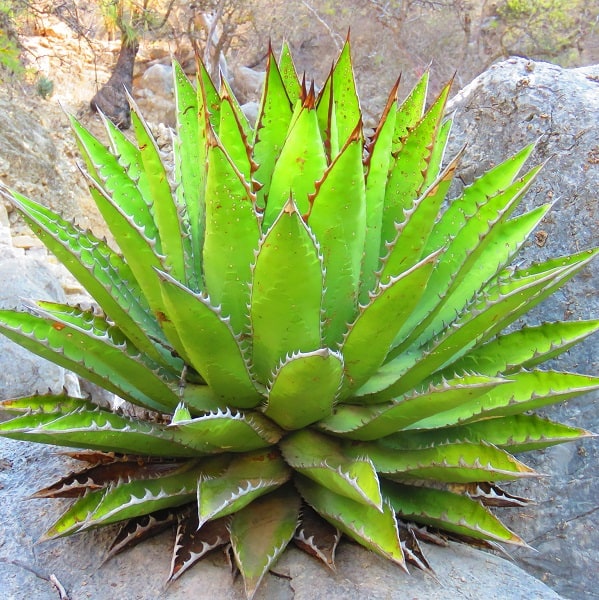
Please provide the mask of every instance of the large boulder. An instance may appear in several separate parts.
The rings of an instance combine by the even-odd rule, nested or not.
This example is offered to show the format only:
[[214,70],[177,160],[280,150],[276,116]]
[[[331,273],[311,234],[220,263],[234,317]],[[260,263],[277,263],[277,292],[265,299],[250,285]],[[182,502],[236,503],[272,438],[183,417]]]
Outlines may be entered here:
[[[450,110],[457,112],[449,150],[452,154],[467,143],[460,176],[461,183],[467,184],[483,171],[505,159],[526,144],[537,142],[529,166],[548,161],[522,204],[527,208],[553,201],[554,206],[522,253],[522,260],[528,262],[580,251],[598,245],[599,234],[599,66],[563,70],[555,65],[518,58],[511,58],[492,67],[461,91],[451,102]],[[518,562],[568,598],[597,597],[596,579],[599,566],[599,501],[599,438],[522,456],[527,463],[550,477],[520,482],[510,489],[535,499],[537,504],[515,513],[503,515],[536,551],[520,550],[515,553]],[[559,292],[536,308],[525,320],[530,323],[563,319],[599,318],[599,259],[595,261]],[[599,392],[544,410],[548,417],[599,432]],[[594,336],[555,361],[560,369],[597,374],[599,363],[598,338]]]
[[[194,566],[177,581],[166,587],[173,541],[173,532],[162,534],[102,564],[105,552],[116,529],[111,527],[36,545],[37,540],[57,517],[64,504],[56,500],[26,499],[33,491],[32,485],[46,485],[68,470],[68,460],[49,447],[10,440],[0,440],[3,459],[0,463],[0,586],[3,598],[11,599],[34,598],[38,600],[77,600],[119,598],[186,600],[190,598],[209,598],[213,600],[245,600],[241,578],[233,579],[223,553],[216,551]],[[354,544],[342,542],[337,552],[337,570],[334,574],[314,559],[292,548],[288,551],[265,578],[254,600],[310,600],[317,598],[340,600],[425,598],[429,600],[444,600],[448,598],[484,598],[488,600],[559,600],[559,595],[505,559],[464,546],[452,544],[448,549],[428,545],[425,549],[435,571],[435,577],[414,570],[409,576],[402,569]],[[59,596],[60,586],[66,594]]]

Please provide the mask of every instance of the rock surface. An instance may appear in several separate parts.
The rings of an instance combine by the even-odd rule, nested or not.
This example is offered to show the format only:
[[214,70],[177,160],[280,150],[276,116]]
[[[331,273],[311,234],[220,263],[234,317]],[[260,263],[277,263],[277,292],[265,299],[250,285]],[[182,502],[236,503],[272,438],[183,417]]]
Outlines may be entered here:
[[[36,545],[36,541],[58,516],[61,502],[54,500],[28,500],[34,478],[39,486],[45,485],[67,471],[67,460],[49,447],[1,439],[2,459],[0,466],[0,586],[4,600],[31,598],[38,600],[64,600],[50,581],[51,574],[63,586],[69,600],[107,599],[148,600],[187,600],[191,598],[209,598],[213,600],[245,600],[241,578],[233,580],[223,554],[216,551],[194,566],[178,580],[166,588],[173,538],[171,533],[161,535],[116,557],[100,566],[114,530],[110,528]],[[560,600],[558,594],[505,559],[461,545],[440,548],[427,545],[424,549],[435,571],[437,579],[412,569],[410,574],[356,545],[344,541],[337,550],[337,571],[333,574],[314,559],[292,547],[265,578],[254,600],[312,600],[317,597],[332,600],[389,600],[411,598],[442,600],[453,598],[496,600]]]
[[[550,64],[514,58],[495,65],[465,88],[453,100],[449,109],[457,111],[449,152],[452,156],[464,143],[468,144],[462,164],[461,180],[470,183],[474,176],[505,159],[526,144],[537,142],[529,166],[548,161],[523,201],[527,209],[553,200],[555,205],[520,255],[525,262],[541,260],[590,248],[599,245],[599,66],[566,70]],[[596,582],[599,564],[599,438],[576,444],[569,444],[522,456],[526,463],[551,477],[520,482],[510,489],[535,499],[537,504],[515,513],[504,514],[505,519],[537,552],[523,550],[515,553],[518,563],[569,598],[599,598]],[[527,322],[593,318],[599,318],[599,259],[592,264],[526,317]],[[548,417],[599,433],[599,392],[545,410]],[[595,335],[557,360],[560,369],[598,375],[599,371],[599,340]]]

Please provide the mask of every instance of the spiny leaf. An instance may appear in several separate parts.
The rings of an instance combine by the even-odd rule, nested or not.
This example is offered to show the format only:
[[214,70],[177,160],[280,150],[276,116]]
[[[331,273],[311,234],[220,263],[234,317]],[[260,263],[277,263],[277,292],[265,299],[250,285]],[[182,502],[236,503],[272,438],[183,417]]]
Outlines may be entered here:
[[424,113],[426,104],[426,99],[430,74],[427,69],[406,98],[401,104],[397,106],[394,125],[393,143],[391,152],[394,157],[400,152],[405,138],[421,119]]
[[[323,305],[325,325],[324,330],[324,341],[330,346],[340,341],[348,323],[352,321],[356,313],[361,264],[364,248],[365,222],[365,193],[362,160],[363,144],[360,128],[356,128],[345,146],[324,174],[323,179],[316,184],[316,192],[311,200],[312,204],[308,218],[308,224],[319,243],[325,272]],[[343,195],[338,194],[340,189],[344,190]]]
[[430,480],[446,482],[468,482],[508,480],[537,475],[534,471],[503,450],[486,443],[455,442],[436,445],[432,447],[416,449],[404,449],[400,452],[381,443],[373,442],[354,443],[346,447],[346,454],[355,457],[366,457],[371,460],[377,472],[392,479],[407,480]]
[[[221,97],[220,114],[220,124],[218,130],[218,139],[223,148],[227,149],[228,158],[237,171],[242,175],[244,181],[249,183],[252,179],[252,173],[255,169],[251,157],[251,148],[248,143],[244,129],[237,111],[236,102],[225,89]],[[206,200],[210,199],[209,191],[206,191]]]
[[177,131],[173,141],[175,194],[177,205],[185,208],[185,217],[181,224],[183,230],[188,231],[189,255],[185,257],[186,275],[185,282],[193,289],[202,289],[201,243],[203,235],[205,190],[207,138],[204,96],[201,90],[196,91],[177,62],[173,60],[173,68]]
[[286,41],[282,45],[281,51],[278,63],[280,73],[288,96],[293,104],[301,97],[301,86],[299,82],[296,70],[290,50],[289,45]]
[[96,464],[63,477],[56,482],[36,492],[30,497],[35,498],[74,498],[82,496],[89,491],[106,487],[110,484],[134,478],[158,478],[181,467],[181,461],[148,459],[132,455],[131,459],[125,458],[115,458],[112,462]]
[[[419,305],[406,328],[414,328],[418,332],[426,327],[433,333],[455,318],[472,296],[504,266],[501,254],[511,251],[505,258],[509,259],[513,256],[514,248],[509,239],[516,231],[521,231],[522,237],[516,248],[520,245],[548,210],[548,205],[534,213],[535,218],[529,228],[502,227],[509,215],[515,208],[534,180],[540,169],[539,166],[511,185],[505,190],[482,202],[474,216],[467,218],[448,243],[446,248],[440,257],[429,281],[430,290],[434,290],[435,294],[428,294]],[[485,256],[485,251],[494,241],[492,252]],[[433,336],[424,333],[422,337],[426,340]],[[434,312],[424,319],[434,307]],[[415,338],[413,332],[409,338]]]
[[323,289],[323,277],[322,264],[314,238],[302,219],[295,205],[290,200],[260,242],[259,250],[254,267],[251,294],[250,314],[253,340],[253,366],[260,382],[266,383],[275,369],[288,353],[293,351],[310,352],[321,348],[321,308]]
[[79,409],[92,410],[98,406],[87,399],[69,396],[66,392],[58,394],[35,394],[31,396],[4,400],[0,402],[0,410],[12,413],[20,414],[39,413],[53,413],[64,414]]
[[175,440],[194,449],[200,453],[207,454],[227,452],[244,452],[267,447],[277,442],[281,436],[281,432],[274,424],[259,413],[252,412],[242,413],[228,409],[224,411],[218,410],[190,420],[173,423],[169,427]]
[[335,493],[306,477],[299,474],[296,478],[296,485],[305,501],[325,519],[334,526],[365,547],[405,568],[404,558],[400,542],[397,524],[393,511],[388,503],[384,502],[382,512],[374,507],[365,505]]
[[[376,396],[391,398],[411,388],[439,369],[447,366],[465,354],[469,349],[485,342],[506,327],[565,283],[597,254],[599,250],[587,251],[556,261],[549,261],[523,272],[518,271],[499,280],[487,288],[486,292],[479,298],[449,327],[443,330],[430,344],[418,349],[405,352],[386,364],[386,369],[399,378],[383,392],[379,392]],[[370,386],[370,391],[378,391]]]
[[469,402],[455,408],[414,423],[410,427],[416,429],[426,429],[442,427],[459,423],[466,423],[497,416],[501,417],[514,415],[562,401],[577,395],[599,389],[599,378],[578,374],[536,370],[511,373],[509,381],[478,397],[475,402]]
[[475,482],[477,483],[455,484],[448,485],[449,491],[456,493],[460,493],[480,502],[485,506],[500,507],[521,507],[526,506],[531,502],[528,499],[510,494],[496,485],[486,482]]
[[[421,392],[413,392],[397,399],[391,403],[385,403],[368,406],[338,405],[333,415],[319,422],[317,426],[323,430],[355,440],[373,440],[384,437],[407,427],[413,423],[421,420],[427,415],[433,415],[470,401],[498,385],[504,383],[502,379],[473,375],[467,375],[433,385]],[[361,397],[349,399],[357,402]]]
[[425,288],[437,255],[430,255],[399,276],[378,287],[376,293],[372,296],[368,305],[361,307],[361,311],[350,327],[341,347],[345,362],[346,375],[344,396],[348,396],[351,390],[357,389],[370,378],[383,363],[395,336],[418,302]]
[[57,445],[153,456],[176,457],[192,457],[202,453],[174,439],[173,434],[160,425],[124,417],[107,411],[79,409],[66,414],[38,413],[20,416],[0,424],[0,436],[16,439]]
[[374,135],[367,147],[368,153],[365,163],[366,174],[365,189],[365,199],[366,215],[364,253],[363,257],[359,299],[362,304],[367,303],[369,292],[373,291],[377,280],[376,273],[379,268],[382,219],[386,186],[389,168],[392,160],[391,152],[396,114],[396,98],[399,79],[392,89]]
[[321,179],[327,166],[326,158],[322,141],[320,136],[316,111],[307,99],[303,105],[298,105],[295,118],[291,122],[290,128],[279,156],[274,167],[270,187],[266,201],[263,224],[264,231],[271,227],[289,200],[290,196],[294,198],[301,215],[306,214],[309,210],[309,196],[315,192],[316,182]]
[[49,209],[18,194],[13,192],[12,201],[38,237],[85,288],[104,311],[136,346],[158,362],[174,364],[174,360],[168,358],[151,339],[155,338],[163,340],[164,336],[151,312],[128,264],[103,241],[97,238],[90,232],[86,232],[65,220]]
[[300,508],[300,499],[291,486],[286,486],[274,492],[258,499],[235,514],[231,519],[230,528],[231,542],[236,562],[244,579],[245,589],[248,600],[252,599],[262,579],[268,570],[276,561],[292,539],[297,526]]
[[335,64],[332,73],[332,94],[335,107],[334,116],[337,135],[337,144],[339,148],[343,147],[361,119],[361,111],[355,82],[351,57],[349,39],[347,39]]
[[268,55],[266,71],[266,76],[253,143],[253,160],[259,165],[254,176],[261,186],[257,193],[258,197],[257,202],[259,206],[264,207],[269,194],[274,169],[286,139],[293,112],[291,103],[274,56],[271,49]]
[[388,253],[383,259],[383,265],[380,275],[380,280],[384,282],[389,277],[396,276],[409,268],[422,257],[422,252],[434,223],[435,218],[444,199],[455,174],[462,152],[453,159],[439,176],[422,194],[408,210],[404,211],[405,219],[401,224],[396,227],[397,233],[392,242],[388,244]]
[[442,247],[459,231],[467,219],[476,213],[481,200],[492,197],[508,187],[513,181],[534,149],[534,143],[525,147],[518,153],[477,178],[470,186],[466,187],[461,195],[451,203],[435,225],[424,252],[431,252]]
[[404,211],[409,210],[424,190],[435,139],[444,111],[445,105],[451,84],[447,84],[423,117],[413,128],[409,128],[402,140],[401,148],[395,157],[395,162],[391,165],[386,188],[382,221],[381,238],[382,244],[392,241],[395,236],[395,224],[405,220]]
[[500,521],[478,502],[467,497],[458,495],[447,491],[423,487],[410,486],[393,482],[386,481],[382,483],[384,497],[391,503],[393,508],[402,518],[414,520],[418,523],[435,526],[445,530],[479,539],[492,540],[523,546],[527,546],[523,540],[503,525]]
[[505,417],[486,418],[466,424],[430,429],[417,429],[400,432],[385,438],[383,443],[397,449],[404,448],[426,447],[446,443],[465,440],[473,442],[484,441],[503,448],[514,454],[544,448],[555,444],[576,440],[594,435],[590,432],[583,429],[569,426],[551,421],[535,415],[516,414]]
[[88,529],[152,513],[156,511],[189,503],[194,499],[197,479],[202,475],[202,467],[192,462],[186,465],[173,474],[153,480],[135,480],[124,483],[120,483],[105,490],[92,491],[75,502],[52,526],[43,536],[44,540],[60,537]]
[[[88,317],[79,311],[78,325],[68,324],[56,314],[52,315],[42,311],[39,316],[18,311],[0,310],[0,331],[10,339],[37,354],[73,371],[108,390],[134,403],[155,410],[166,412],[177,404],[177,397],[168,381],[159,376],[154,368],[140,358],[116,328],[109,329],[107,323],[99,318]],[[77,309],[65,306],[65,312],[77,313]]]
[[[266,403],[262,411],[284,429],[299,429],[330,415],[343,378],[343,363],[341,355],[326,348],[309,353],[297,353],[286,359],[275,372],[266,394]],[[311,396],[306,398],[305,385],[308,378],[311,386]]]
[[372,462],[367,458],[354,454],[352,459],[346,455],[341,444],[322,434],[306,429],[294,433],[283,439],[279,445],[288,464],[296,471],[315,481],[335,493],[351,499],[358,503],[370,506],[382,511],[382,501],[377,474]]
[[199,526],[209,521],[237,512],[257,498],[278,488],[290,479],[291,471],[277,452],[261,450],[232,458],[226,469],[214,478],[201,478],[198,482],[197,492],[198,504]]
[[104,557],[103,562],[107,561],[124,550],[129,549],[169,528],[176,522],[177,518],[178,509],[167,508],[131,519],[122,526],[112,543],[106,556]]
[[163,163],[155,140],[146,122],[133,100],[129,97],[131,105],[131,120],[140,151],[144,169],[148,179],[155,222],[159,233],[165,265],[176,279],[184,280],[186,275],[183,239],[177,205],[171,191],[166,170]]
[[260,226],[255,209],[255,198],[249,189],[249,185],[228,156],[223,146],[213,139],[208,152],[208,168],[205,209],[206,216],[205,237],[202,252],[206,290],[214,305],[220,305],[224,315],[229,317],[233,330],[237,333],[245,331],[249,325],[247,317],[247,305],[249,301],[251,270],[260,235]]
[[508,374],[522,368],[528,369],[557,356],[599,330],[599,320],[582,321],[552,322],[536,326],[524,326],[520,329],[506,334],[500,335],[483,345],[473,350],[461,359],[453,363],[450,368],[455,371],[474,371],[490,375],[501,373]]
[[163,295],[165,306],[164,319],[170,321],[180,342],[180,346],[176,344],[177,339],[172,341],[179,352],[188,358],[188,362],[209,385],[212,393],[221,400],[228,402],[232,406],[244,408],[256,406],[261,398],[252,380],[247,363],[240,345],[240,341],[231,328],[229,322],[204,294],[196,294],[163,272],[159,272],[158,283]]

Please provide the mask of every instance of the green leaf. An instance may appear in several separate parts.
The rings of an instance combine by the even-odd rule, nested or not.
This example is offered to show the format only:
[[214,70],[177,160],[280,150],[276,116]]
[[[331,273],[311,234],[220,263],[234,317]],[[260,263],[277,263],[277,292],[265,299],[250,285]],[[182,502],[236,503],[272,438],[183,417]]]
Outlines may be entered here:
[[257,193],[259,206],[264,207],[266,198],[268,198],[274,169],[286,139],[292,116],[292,106],[274,56],[271,49],[267,58],[266,76],[253,142],[253,160],[259,165],[253,176],[261,186]]
[[316,184],[322,177],[327,167],[327,163],[319,128],[313,95],[309,95],[301,106],[297,108],[295,117],[291,125],[280,154],[274,166],[270,188],[266,197],[266,205],[263,222],[263,231],[271,227],[292,196],[301,215],[309,212],[309,197],[315,192]]
[[334,112],[335,124],[337,135],[337,146],[342,149],[362,119],[358,96],[354,76],[350,48],[349,37],[345,43],[332,71],[332,94],[335,108]]
[[[229,159],[239,173],[243,176],[243,180],[249,183],[252,178],[253,164],[250,157],[251,149],[248,144],[242,124],[240,123],[233,98],[225,91],[221,99],[220,114],[220,123],[218,131],[218,138],[222,147],[226,150]],[[210,199],[210,196],[207,190],[205,198]]]
[[507,528],[493,515],[477,501],[443,490],[411,486],[385,481],[382,484],[384,497],[387,498],[394,510],[404,519],[439,528],[443,530],[478,539],[491,540],[523,546],[527,546],[522,539]]
[[154,479],[132,481],[91,492],[78,500],[61,516],[43,536],[43,540],[53,539],[92,528],[151,513],[164,508],[180,506],[194,500],[197,481],[202,474],[202,466],[191,462],[173,474]]
[[441,174],[423,193],[408,210],[404,211],[405,219],[397,228],[397,233],[393,241],[387,245],[389,249],[388,253],[383,259],[383,266],[379,279],[384,282],[388,277],[396,276],[412,266],[420,259],[424,248],[433,226],[436,217],[445,198],[458,166],[462,153],[459,153],[447,166]]
[[507,450],[511,453],[520,453],[540,449],[557,444],[576,440],[595,435],[585,430],[565,425],[531,414],[518,414],[505,417],[487,418],[467,424],[431,429],[419,429],[400,432],[385,439],[382,443],[396,449],[433,446],[439,444],[461,441],[479,442],[484,441]]
[[0,409],[7,412],[19,414],[24,413],[54,413],[63,414],[71,412],[78,409],[92,410],[98,407],[94,403],[84,398],[72,397],[65,393],[55,394],[37,394],[30,396],[12,399],[8,399],[0,401]]
[[251,378],[246,360],[241,349],[239,338],[233,332],[227,318],[211,305],[208,298],[203,294],[196,294],[163,272],[159,272],[159,286],[163,294],[166,312],[165,319],[169,319],[181,342],[180,346],[173,344],[208,384],[217,398],[235,407],[245,408],[255,406],[261,398]]
[[[209,123],[218,135],[220,120],[220,113],[221,99],[219,93],[214,84],[206,67],[201,59],[199,59],[198,88],[198,101],[200,108],[200,119],[205,114],[208,119],[205,126],[207,127]],[[202,105],[204,108],[202,111]]]
[[[156,245],[156,254],[161,253],[161,242],[151,209],[152,198],[147,196],[150,190],[142,164],[134,164],[132,175],[138,179],[133,179],[129,173],[131,168],[129,162],[142,157],[135,154],[135,150],[130,150],[126,166],[121,165],[118,158],[113,154],[73,117],[69,119],[91,179],[101,195],[110,200],[112,205],[130,220],[130,225],[146,239]],[[110,218],[109,208],[100,203],[98,207],[117,242],[123,238],[122,227],[118,220]],[[124,252],[123,246],[119,245]]]
[[174,180],[177,205],[185,208],[185,216],[181,225],[188,235],[189,250],[186,251],[186,276],[185,281],[190,288],[200,290],[202,281],[201,246],[203,235],[206,170],[207,137],[204,98],[201,90],[196,91],[177,61],[173,61],[174,84],[177,127],[173,142],[174,164]]
[[450,239],[464,226],[466,220],[478,212],[480,201],[486,198],[491,198],[509,187],[534,149],[534,143],[525,147],[515,155],[482,175],[469,186],[465,188],[461,195],[450,203],[447,209],[436,223],[429,239],[425,252],[431,252],[445,246]]
[[174,440],[193,449],[202,454],[210,454],[226,452],[246,452],[268,447],[279,441],[282,433],[273,423],[257,412],[248,412],[244,413],[228,409],[208,413],[200,417],[188,420],[178,421],[168,426],[168,430],[171,431]]
[[373,507],[380,511],[383,510],[378,478],[376,471],[371,461],[354,453],[347,456],[341,444],[332,438],[305,428],[286,437],[280,442],[280,448],[287,463],[296,471],[318,483],[333,492],[362,504]]
[[404,212],[411,209],[415,201],[424,191],[426,180],[435,140],[443,115],[449,91],[450,84],[446,84],[435,101],[415,126],[410,128],[402,139],[402,145],[400,150],[395,156],[395,162],[391,165],[386,188],[382,222],[381,237],[382,244],[393,241],[396,233],[395,225],[405,220]]
[[223,147],[214,138],[208,151],[208,169],[205,211],[206,216],[205,237],[203,248],[203,260],[206,289],[213,305],[220,306],[224,315],[230,318],[231,327],[238,334],[244,332],[249,324],[247,307],[250,293],[251,268],[258,246],[260,235],[260,227],[255,208],[255,199],[242,175],[236,168]]
[[155,222],[158,229],[165,266],[170,270],[172,276],[180,280],[184,280],[186,275],[185,262],[185,254],[183,244],[183,238],[177,204],[172,194],[165,167],[163,163],[155,140],[150,131],[149,127],[131,98],[129,99],[132,106],[131,113],[131,120],[141,155],[144,170],[148,179]]
[[278,64],[279,70],[288,96],[292,103],[295,103],[301,96],[302,91],[288,43],[285,41],[282,46]]
[[346,453],[353,457],[366,457],[371,460],[377,472],[392,479],[407,480],[430,480],[444,482],[466,483],[470,482],[511,480],[523,477],[537,476],[537,473],[516,459],[510,453],[484,442],[463,442],[443,443],[427,448],[397,450],[376,442],[354,443],[346,447]]
[[133,403],[166,413],[177,405],[178,400],[170,378],[166,373],[158,374],[156,365],[137,353],[118,329],[90,312],[84,312],[69,306],[50,303],[40,303],[41,308],[36,309],[39,315],[9,310],[0,310],[0,331],[10,339],[42,357],[70,370]]
[[160,425],[124,417],[107,411],[95,409],[78,408],[66,414],[56,413],[35,413],[23,415],[6,422],[0,423],[0,435],[14,439],[79,448],[153,456],[174,457],[191,457],[200,455],[198,451],[175,440],[173,434]]
[[261,240],[254,268],[251,292],[250,314],[253,339],[253,366],[261,382],[266,383],[289,352],[311,352],[321,347],[321,308],[323,289],[323,268],[315,240],[293,204],[289,201],[272,226]]
[[[309,353],[297,353],[285,359],[273,375],[273,379],[267,390],[266,403],[263,410],[266,415],[284,429],[291,430],[299,429],[324,418],[330,415],[343,378],[343,363],[341,355],[326,348]],[[310,381],[310,395],[306,394],[306,381]]]
[[257,498],[274,490],[290,479],[291,471],[282,459],[279,454],[271,450],[248,453],[233,458],[225,470],[213,478],[199,478],[197,492],[198,503],[199,527],[208,521],[234,513],[246,506]]
[[430,74],[427,69],[411,91],[407,98],[397,107],[395,119],[394,128],[392,151],[393,156],[397,156],[401,150],[405,138],[421,119],[425,110],[427,93]]
[[599,377],[552,371],[523,371],[510,374],[510,380],[480,396],[474,401],[414,423],[409,427],[417,429],[429,429],[496,416],[510,416],[559,402],[584,393],[599,389]]
[[13,202],[34,232],[48,248],[88,291],[103,310],[135,345],[138,349],[157,361],[173,368],[179,368],[178,362],[153,341],[154,338],[167,343],[157,321],[152,314],[128,264],[103,241],[97,238],[90,232],[85,232],[62,218],[51,210],[14,192]]
[[443,381],[421,392],[414,392],[398,399],[391,403],[377,404],[370,406],[339,405],[333,415],[319,422],[318,427],[323,430],[355,440],[375,440],[396,432],[407,427],[413,423],[424,419],[426,415],[430,416],[470,401],[503,382],[503,380],[475,375],[465,375],[465,376]]
[[[429,289],[435,292],[427,294],[404,328],[417,330],[408,337],[413,340],[415,335],[424,329],[422,339],[426,340],[453,319],[482,287],[487,282],[499,272],[512,257],[523,242],[547,211],[550,205],[537,209],[527,221],[518,220],[516,224],[504,224],[507,218],[532,184],[540,168],[536,168],[501,192],[481,203],[473,216],[467,218],[454,235],[441,255],[429,281]],[[513,237],[517,234],[522,234],[514,243]]]
[[405,568],[405,562],[399,538],[398,526],[393,511],[388,503],[384,502],[382,512],[374,507],[365,505],[335,493],[306,477],[299,474],[296,478],[296,485],[304,500],[325,519],[334,526],[363,546]]
[[247,599],[252,600],[263,577],[276,562],[291,540],[296,529],[300,511],[300,499],[291,486],[286,486],[259,498],[232,516],[230,526],[231,543],[236,563],[243,577]]
[[[308,225],[318,241],[325,271],[323,308],[325,325],[324,329],[325,343],[330,346],[340,341],[348,323],[355,317],[362,259],[364,250],[365,220],[365,194],[362,162],[363,142],[360,129],[356,129],[346,145],[326,171],[322,180],[317,183],[308,220]],[[339,194],[339,190],[343,190],[343,194]]]
[[[426,346],[401,354],[386,364],[386,369],[398,377],[395,384],[389,386],[384,393],[379,392],[379,398],[392,398],[416,386],[440,368],[444,368],[465,354],[468,350],[485,342],[529,310],[566,282],[595,256],[599,250],[584,252],[557,260],[552,260],[527,270],[517,271],[502,278],[487,288],[485,293],[472,304],[450,327],[445,329]],[[370,392],[380,390],[371,386]]]
[[364,253],[359,300],[363,304],[368,301],[368,293],[372,291],[378,278],[376,273],[379,269],[382,219],[386,187],[389,169],[392,161],[391,148],[393,138],[396,114],[396,98],[399,79],[391,92],[373,137],[367,148],[368,153],[365,162],[366,176],[365,191],[366,223]]
[[344,357],[346,374],[344,396],[350,395],[351,391],[357,389],[369,379],[382,364],[397,333],[416,306],[425,288],[437,255],[430,255],[399,276],[390,280],[387,284],[379,285],[367,306],[361,308],[359,315],[349,328],[341,349]]
[[472,371],[493,376],[501,373],[508,374],[523,368],[529,369],[561,354],[599,330],[599,320],[556,322],[546,323],[536,326],[524,326],[522,329],[498,336],[485,344],[474,349],[461,359],[453,363],[449,369],[454,372]]

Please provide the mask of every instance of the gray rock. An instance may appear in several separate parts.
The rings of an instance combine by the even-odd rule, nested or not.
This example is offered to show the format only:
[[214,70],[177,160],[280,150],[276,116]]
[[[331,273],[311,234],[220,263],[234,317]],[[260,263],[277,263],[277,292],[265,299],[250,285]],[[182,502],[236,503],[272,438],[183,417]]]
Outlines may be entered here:
[[[32,493],[32,479],[39,486],[46,485],[68,470],[68,459],[55,454],[51,447],[0,439],[0,521],[3,525],[0,535],[0,585],[3,599],[57,600],[60,596],[49,580],[51,575],[64,587],[70,600],[121,598],[141,600],[207,598],[214,600],[241,600],[245,598],[240,578],[233,580],[223,554],[217,551],[196,565],[170,586],[165,587],[173,541],[172,533],[165,533],[117,556],[100,567],[104,553],[115,530],[108,528],[36,545],[36,541],[60,514],[61,501],[25,499]],[[311,600],[315,598],[334,600],[388,600],[408,598],[425,598],[429,600],[445,600],[452,598],[499,600],[559,600],[559,595],[505,559],[464,546],[452,544],[449,548],[425,547],[438,579],[411,569],[410,574],[356,545],[344,542],[337,551],[337,573],[332,573],[314,559],[291,547],[265,578],[255,600]]]
[[[599,241],[599,66],[567,70],[550,64],[512,58],[494,66],[477,78],[453,99],[449,110],[457,112],[449,151],[451,156],[466,142],[468,146],[462,163],[461,180],[470,183],[474,176],[503,160],[528,143],[538,142],[529,166],[548,161],[523,203],[523,207],[530,208],[552,200],[557,202],[521,255],[524,262],[537,261],[594,247]],[[557,447],[522,457],[525,462],[551,477],[520,482],[510,489],[536,499],[537,504],[518,513],[511,512],[503,518],[539,552],[516,551],[517,561],[568,598],[599,598],[595,580],[599,571],[599,489],[599,439]],[[561,290],[530,313],[526,320],[531,323],[563,319],[599,318],[599,259],[595,261]],[[545,414],[557,420],[599,432],[599,394],[595,393],[546,410]],[[595,335],[554,362],[558,368],[596,375],[599,371],[599,340]]]
[[160,123],[170,127],[175,127],[176,118],[173,75],[172,66],[159,63],[155,63],[145,71],[134,90],[138,105],[145,119],[151,123]]
[[[3,125],[0,129],[0,181],[7,186],[60,212],[76,218],[83,216],[82,208],[77,201],[77,193],[83,189],[72,181],[67,182],[76,170],[74,163],[69,165],[58,151],[54,141],[42,123],[38,114],[28,112],[19,107],[19,103],[2,93],[0,97],[0,121]],[[13,209],[8,205],[9,212]]]

